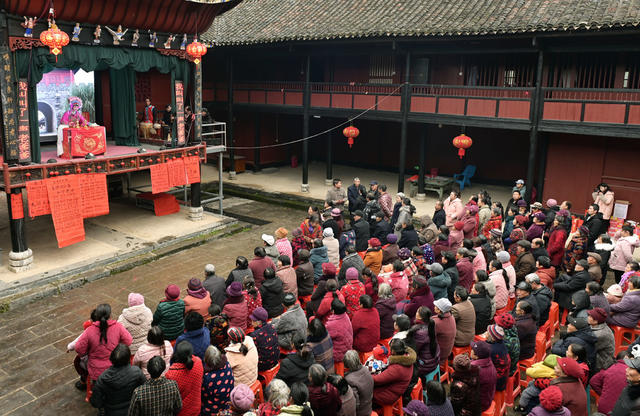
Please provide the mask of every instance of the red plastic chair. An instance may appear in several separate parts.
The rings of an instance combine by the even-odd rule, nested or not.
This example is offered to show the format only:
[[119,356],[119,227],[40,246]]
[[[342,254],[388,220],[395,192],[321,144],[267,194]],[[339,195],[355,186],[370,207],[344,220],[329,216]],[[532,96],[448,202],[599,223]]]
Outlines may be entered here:
[[551,304],[549,314],[549,321],[551,325],[550,332],[551,330],[550,336],[551,334],[550,338],[553,338],[554,333],[559,330],[560,323],[559,318],[559,306],[557,302],[551,302]]
[[86,383],[86,392],[85,401],[88,402],[89,402],[92,395],[92,383],[90,377],[87,376]]
[[253,392],[255,396],[255,399],[254,404],[258,405],[264,402],[264,398],[263,389],[261,384],[259,380],[256,380],[250,387]]
[[516,298],[514,297],[510,297],[508,301],[507,307],[508,311],[512,311],[515,306],[516,300]]
[[439,172],[439,168],[431,168],[429,174],[425,175],[426,176],[430,178],[432,178],[437,177]]
[[494,415],[497,416],[501,416],[506,415],[506,414],[505,391],[495,392],[494,399],[495,407],[495,411]]
[[344,376],[344,366],[343,362],[335,362],[334,365],[335,372],[337,375]]
[[443,383],[449,383],[450,379],[449,371],[449,366],[448,361],[445,361],[444,365],[442,366],[441,364],[441,373],[440,382]]
[[403,416],[403,408],[402,397],[401,397],[392,405],[386,405],[382,407],[382,416],[393,416],[397,415],[399,416]]
[[[542,332],[538,332],[536,335],[536,349],[535,354],[533,357],[519,361],[519,370],[526,373],[526,369],[536,363],[544,360],[546,353],[546,333]],[[521,380],[519,385],[523,388],[526,388],[528,381],[526,380]]]
[[506,406],[510,407],[514,407],[515,398],[519,396],[522,390],[520,383],[520,369],[518,368],[513,375],[508,378],[505,393],[504,402]]
[[560,325],[565,326],[566,324],[566,319],[568,315],[568,310],[564,308],[560,322]]
[[263,388],[266,388],[279,371],[280,367],[280,363],[277,364],[277,365],[270,369],[262,372],[259,372],[259,376],[258,378],[261,382]]
[[495,401],[493,401],[488,409],[483,412],[482,411],[482,416],[495,416],[496,406],[496,405]]
[[424,401],[423,396],[423,387],[422,383],[421,378],[418,378],[418,381],[414,387],[411,393],[411,399],[414,400]]
[[361,363],[362,364],[364,365],[368,358],[372,356],[373,355],[373,351],[363,352],[358,351],[359,358]]
[[627,328],[619,326],[610,325],[614,335],[615,351],[615,355],[622,351],[626,350],[630,344],[634,341],[637,336],[640,336],[640,328],[636,326],[636,328]]

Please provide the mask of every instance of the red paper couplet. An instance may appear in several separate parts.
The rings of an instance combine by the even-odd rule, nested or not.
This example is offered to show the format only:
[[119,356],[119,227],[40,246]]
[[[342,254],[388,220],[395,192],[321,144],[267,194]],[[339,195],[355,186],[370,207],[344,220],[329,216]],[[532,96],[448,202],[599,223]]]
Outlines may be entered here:
[[47,188],[53,221],[59,248],[61,248],[85,240],[85,234],[82,213],[81,211],[82,207],[80,187],[78,175],[71,175],[55,178],[49,178],[45,180]]
[[82,210],[83,218],[89,218],[109,214],[109,206],[106,174],[84,174],[79,176],[80,188],[82,200]]
[[18,194],[10,193],[12,219],[16,220],[24,218],[24,209],[23,205],[22,194]]
[[187,179],[185,169],[185,164],[182,158],[177,158],[179,159],[169,161],[167,164],[169,179],[169,183],[171,187],[181,186],[187,184]]
[[191,156],[184,159],[184,163],[187,176],[187,183],[191,184],[194,183],[198,183],[201,181],[200,176],[200,160],[198,156]]
[[48,196],[46,183],[42,180],[26,181],[27,196],[29,215],[32,219],[37,216],[46,215],[51,213]]
[[155,194],[168,191],[170,189],[168,169],[166,163],[158,163],[160,164],[150,165],[150,172],[152,187],[152,193]]

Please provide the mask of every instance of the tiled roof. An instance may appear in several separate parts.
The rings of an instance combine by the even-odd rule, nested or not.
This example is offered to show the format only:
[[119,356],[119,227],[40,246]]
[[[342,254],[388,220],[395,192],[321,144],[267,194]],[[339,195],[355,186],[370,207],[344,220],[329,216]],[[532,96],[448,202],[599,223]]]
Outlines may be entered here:
[[590,30],[638,26],[640,22],[640,0],[244,0],[238,6],[216,19],[210,28],[203,36],[205,40],[219,45],[250,44],[306,40],[342,39],[349,38],[445,36],[503,34],[579,30]]

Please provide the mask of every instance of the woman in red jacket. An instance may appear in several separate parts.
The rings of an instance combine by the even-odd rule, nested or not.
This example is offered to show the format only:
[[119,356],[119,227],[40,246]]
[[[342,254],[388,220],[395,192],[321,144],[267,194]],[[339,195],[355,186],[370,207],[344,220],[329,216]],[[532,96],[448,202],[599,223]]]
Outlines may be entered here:
[[309,370],[309,400],[312,409],[315,416],[335,416],[341,408],[342,404],[339,391],[334,386],[327,382],[327,373],[323,366],[319,364],[313,364]]
[[368,352],[373,350],[380,338],[380,319],[378,310],[373,307],[373,301],[371,297],[367,295],[361,295],[359,301],[361,308],[355,312],[352,322],[353,334],[353,348],[360,352]]
[[551,259],[551,265],[557,268],[562,264],[565,250],[565,244],[567,237],[567,231],[564,226],[565,218],[562,216],[557,215],[554,219],[549,238],[547,250]]
[[413,373],[413,367],[416,360],[416,353],[410,348],[406,347],[404,341],[399,339],[394,339],[390,344],[391,355],[388,359],[388,365],[381,373],[373,375],[374,387],[373,400],[378,406],[390,405],[394,403],[403,395],[410,383]]
[[182,401],[182,407],[177,416],[199,416],[201,408],[201,390],[204,372],[202,363],[199,357],[193,355],[193,349],[191,345],[188,341],[182,341],[177,345],[172,359],[173,363],[165,375],[167,379],[175,380],[178,385]]

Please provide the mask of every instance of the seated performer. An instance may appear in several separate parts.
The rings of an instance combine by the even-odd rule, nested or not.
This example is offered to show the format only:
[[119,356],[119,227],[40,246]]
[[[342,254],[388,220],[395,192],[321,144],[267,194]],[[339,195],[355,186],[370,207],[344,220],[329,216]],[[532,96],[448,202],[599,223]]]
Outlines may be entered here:
[[146,105],[143,112],[143,118],[140,124],[140,128],[142,131],[144,138],[148,138],[149,135],[155,135],[161,127],[159,123],[160,120],[158,119],[156,109],[151,103],[150,98],[146,97],[145,100]]
[[81,111],[83,103],[79,97],[73,96],[68,98],[69,102],[69,110],[64,113],[58,126],[57,155],[60,156],[63,154],[63,148],[62,144],[63,140],[63,129],[67,128],[84,127],[89,125],[89,123],[83,116]]

